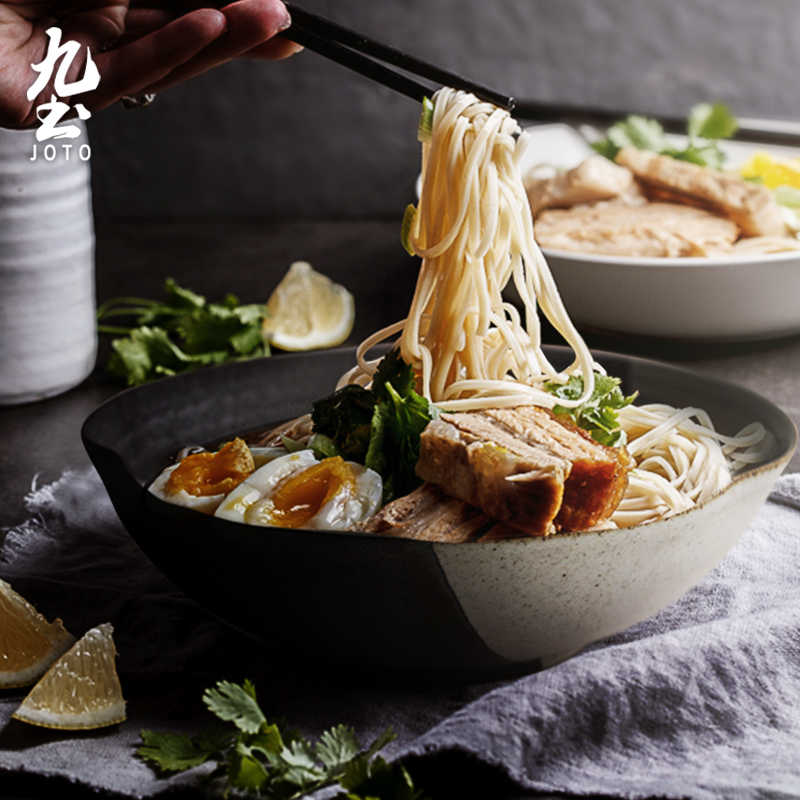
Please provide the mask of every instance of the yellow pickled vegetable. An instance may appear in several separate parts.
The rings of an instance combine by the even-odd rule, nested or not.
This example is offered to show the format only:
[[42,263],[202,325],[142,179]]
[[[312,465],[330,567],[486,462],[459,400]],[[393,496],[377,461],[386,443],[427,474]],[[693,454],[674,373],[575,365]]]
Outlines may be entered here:
[[747,162],[740,167],[740,173],[743,178],[748,179],[758,178],[766,186],[771,189],[786,185],[800,189],[800,159],[775,159],[768,152],[758,151]]

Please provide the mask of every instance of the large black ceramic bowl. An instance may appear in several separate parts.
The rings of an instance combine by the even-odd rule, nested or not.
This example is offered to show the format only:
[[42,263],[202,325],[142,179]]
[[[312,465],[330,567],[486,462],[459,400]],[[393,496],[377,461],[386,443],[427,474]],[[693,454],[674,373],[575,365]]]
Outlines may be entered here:
[[[587,532],[493,543],[443,544],[382,537],[368,534],[255,527],[219,519],[160,501],[145,489],[182,446],[216,442],[309,412],[311,402],[330,393],[341,375],[355,363],[353,350],[337,350],[241,362],[166,379],[121,393],[97,409],[83,425],[83,441],[127,530],[153,562],[186,594],[227,623],[256,638],[300,655],[386,676],[396,674],[437,683],[480,682],[535,671],[557,663],[589,643],[630,626],[672,602],[698,582],[722,559],[747,527],[794,450],[797,436],[793,423],[774,404],[742,388],[659,363],[611,354],[596,354],[609,372],[622,378],[624,391],[640,390],[640,401],[705,407],[721,432],[734,433],[753,420],[761,421],[776,437],[775,458],[740,475],[728,489],[696,509],[643,527],[605,532]],[[564,348],[547,348],[555,365],[565,367],[570,356]]]

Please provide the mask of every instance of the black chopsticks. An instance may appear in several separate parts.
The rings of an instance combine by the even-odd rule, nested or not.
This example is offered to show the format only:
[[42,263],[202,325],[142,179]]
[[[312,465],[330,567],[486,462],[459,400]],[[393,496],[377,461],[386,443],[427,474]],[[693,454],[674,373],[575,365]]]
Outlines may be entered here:
[[489,89],[422,60],[297,7],[293,3],[285,2],[292,19],[292,25],[280,35],[331,60],[404,95],[421,102],[425,96],[430,97],[437,87],[432,88],[390,68],[386,64],[439,86],[448,86],[470,92],[480,99],[510,111],[514,106],[514,99]]

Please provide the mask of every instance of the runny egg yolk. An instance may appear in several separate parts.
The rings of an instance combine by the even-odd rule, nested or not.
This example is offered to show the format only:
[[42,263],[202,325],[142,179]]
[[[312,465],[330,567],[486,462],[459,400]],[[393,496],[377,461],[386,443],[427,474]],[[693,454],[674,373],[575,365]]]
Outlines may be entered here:
[[339,456],[327,458],[308,468],[287,478],[279,484],[269,499],[269,509],[264,509],[272,519],[272,524],[286,528],[300,528],[315,516],[333,498],[349,498],[356,494],[356,477],[351,467]]
[[185,457],[171,474],[166,485],[166,491],[173,494],[182,490],[193,496],[211,496],[230,492],[246,479],[254,470],[255,466],[252,455],[245,442],[240,439],[235,439],[224,446],[216,453],[205,452],[193,454]]

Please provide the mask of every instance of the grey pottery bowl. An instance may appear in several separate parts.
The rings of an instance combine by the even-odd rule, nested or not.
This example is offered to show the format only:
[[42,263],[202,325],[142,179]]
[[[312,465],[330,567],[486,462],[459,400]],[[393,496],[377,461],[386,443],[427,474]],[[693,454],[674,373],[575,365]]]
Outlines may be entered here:
[[[664,364],[607,353],[595,354],[610,373],[622,378],[624,391],[640,390],[640,401],[706,408],[720,431],[732,434],[754,419],[763,422],[778,443],[773,459],[738,476],[729,488],[699,507],[666,520],[631,529],[575,533],[494,543],[440,544],[354,533],[251,527],[164,503],[145,489],[184,445],[219,441],[306,413],[312,401],[331,393],[338,377],[354,363],[354,351],[343,349],[243,362],[199,371],[122,392],[98,408],[83,425],[83,442],[125,527],[150,559],[187,595],[233,627],[278,648],[368,674],[442,684],[484,682],[536,671],[556,664],[592,642],[622,630],[665,607],[703,579],[741,537],[796,447],[797,432],[791,420],[773,404],[748,390]],[[547,353],[556,365],[566,365],[571,356],[566,349],[550,347]]]

